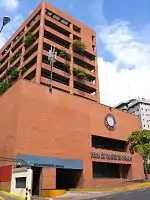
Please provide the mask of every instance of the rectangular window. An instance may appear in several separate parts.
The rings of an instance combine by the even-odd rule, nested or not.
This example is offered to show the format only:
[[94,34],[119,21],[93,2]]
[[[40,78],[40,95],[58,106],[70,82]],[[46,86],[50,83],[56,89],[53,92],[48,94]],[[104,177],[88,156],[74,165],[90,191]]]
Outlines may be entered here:
[[53,18],[54,19],[58,21],[66,26],[70,27],[68,26],[70,26],[70,22],[66,20],[63,18],[62,18],[58,15],[48,10],[46,10],[46,15],[48,15],[48,16]]
[[130,167],[130,165],[125,164],[109,163],[96,162],[92,162],[93,178],[122,178],[126,179],[127,178]]
[[96,40],[95,39],[95,36],[92,35],[92,41]]
[[52,17],[57,20],[60,20],[60,17],[58,15],[54,14]]
[[81,28],[77,27],[79,26],[73,25],[73,30],[79,33],[81,32]]
[[124,152],[126,151],[127,143],[128,142],[114,139],[112,139],[99,136],[92,135],[92,139],[91,137],[92,143],[92,147],[95,148],[100,149],[104,149],[116,151]]
[[16,179],[16,188],[26,188],[26,177],[19,177],[17,178]]

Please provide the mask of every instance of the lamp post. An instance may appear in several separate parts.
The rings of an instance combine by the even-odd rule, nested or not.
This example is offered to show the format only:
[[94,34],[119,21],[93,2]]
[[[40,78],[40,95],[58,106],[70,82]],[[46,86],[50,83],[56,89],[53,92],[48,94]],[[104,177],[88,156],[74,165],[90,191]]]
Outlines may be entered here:
[[4,16],[3,19],[2,28],[1,26],[0,33],[1,33],[4,27],[5,26],[10,22],[10,18],[8,16]]
[[53,66],[56,61],[57,52],[55,50],[55,46],[52,46],[52,44],[48,54],[48,59],[50,63],[50,73],[49,86],[49,90],[51,94],[52,92],[52,77],[53,79],[52,75],[53,71]]

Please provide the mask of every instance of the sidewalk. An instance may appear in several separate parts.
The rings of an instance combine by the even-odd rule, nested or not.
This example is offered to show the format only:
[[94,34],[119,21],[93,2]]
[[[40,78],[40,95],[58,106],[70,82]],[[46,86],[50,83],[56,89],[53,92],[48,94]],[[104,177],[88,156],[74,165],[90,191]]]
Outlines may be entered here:
[[65,200],[63,199],[68,200],[81,200],[85,199],[83,200],[94,198],[96,198],[109,195],[115,193],[113,192],[67,192],[66,194],[60,197],[55,198],[51,198],[51,200]]

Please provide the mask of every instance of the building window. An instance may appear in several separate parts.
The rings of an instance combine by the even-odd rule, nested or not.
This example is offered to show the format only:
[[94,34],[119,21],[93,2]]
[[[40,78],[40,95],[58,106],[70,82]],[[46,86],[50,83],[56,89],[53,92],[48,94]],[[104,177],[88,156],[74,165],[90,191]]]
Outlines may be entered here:
[[55,14],[51,17],[57,20],[58,20],[62,19],[57,15]]
[[47,11],[46,13],[48,16],[52,16],[53,13],[51,11]]
[[130,165],[125,165],[110,163],[93,162],[92,162],[93,178],[125,178],[126,180],[128,173],[128,171],[130,167]]
[[17,178],[16,179],[16,188],[26,188],[26,177],[19,177]]
[[93,44],[92,47],[93,51],[95,51],[95,46]]
[[48,10],[46,10],[46,16],[47,14],[50,18],[51,17],[56,20],[63,24],[64,24],[64,25],[69,27],[70,26],[70,22],[62,18],[58,15]]
[[77,27],[79,26],[73,25],[73,30],[79,33],[81,32],[81,28]]
[[92,35],[92,41],[96,40],[95,39],[95,36]]
[[117,140],[108,138],[106,138],[99,136],[92,135],[92,139],[91,137],[92,142],[92,146],[93,148],[102,149],[112,150],[117,151],[124,152],[126,151],[126,147],[127,145],[126,141]]
[[61,23],[67,26],[70,24],[67,20],[63,19],[59,20],[61,21]]

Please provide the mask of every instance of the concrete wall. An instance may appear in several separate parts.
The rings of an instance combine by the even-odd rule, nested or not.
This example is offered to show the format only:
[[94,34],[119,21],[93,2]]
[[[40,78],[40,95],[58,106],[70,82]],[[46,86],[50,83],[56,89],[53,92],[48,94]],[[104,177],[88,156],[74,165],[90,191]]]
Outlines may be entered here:
[[11,188],[10,192],[13,194],[16,194],[21,196],[25,196],[26,194],[26,188],[16,188],[16,178],[18,178],[25,177],[26,179],[26,187],[28,187],[28,189],[32,189],[32,171],[31,169],[23,168],[17,168],[13,170],[12,175],[11,184]]

